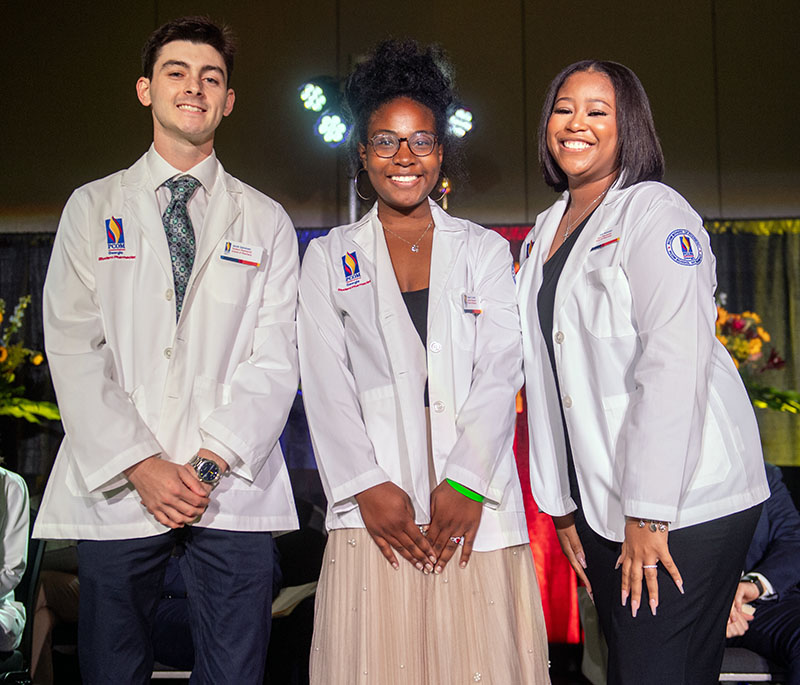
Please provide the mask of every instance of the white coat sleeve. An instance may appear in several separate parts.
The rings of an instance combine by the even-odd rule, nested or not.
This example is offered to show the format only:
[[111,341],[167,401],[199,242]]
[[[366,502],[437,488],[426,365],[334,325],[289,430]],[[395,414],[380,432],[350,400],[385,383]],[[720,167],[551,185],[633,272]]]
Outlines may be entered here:
[[75,458],[74,462],[89,491],[104,491],[125,484],[124,470],[144,459],[160,452],[161,448],[129,397],[114,377],[115,362],[106,340],[105,328],[96,290],[93,255],[89,241],[88,199],[82,190],[73,193],[64,209],[57,232],[45,282],[43,299],[45,346],[64,428]]
[[311,242],[304,257],[299,289],[298,338],[303,398],[315,456],[332,512],[343,513],[358,506],[353,496],[390,478],[377,463],[372,443],[367,433],[357,395],[354,377],[349,367],[342,316],[333,303],[331,295],[330,272],[325,254],[316,241]]
[[507,483],[492,483],[492,477],[499,463],[513,453],[512,448],[516,422],[516,395],[523,383],[521,334],[513,274],[513,260],[506,240],[495,234],[487,234],[481,242],[480,251],[475,260],[474,289],[480,299],[482,312],[477,316],[475,349],[470,390],[465,402],[457,411],[456,428],[458,436],[445,464],[444,477],[449,478],[485,496],[490,506],[499,503]]
[[296,341],[296,314],[299,262],[296,234],[290,219],[282,209],[278,209],[275,218],[275,231],[260,303],[252,336],[252,351],[249,357],[238,365],[231,378],[231,401],[216,409],[202,421],[200,429],[207,437],[203,444],[213,451],[219,441],[238,457],[230,465],[233,472],[249,481],[253,481],[273,450],[283,430],[298,387],[298,367]]
[[[625,516],[671,521],[676,519],[683,482],[695,469],[699,460],[708,394],[716,312],[713,299],[715,287],[715,266],[707,234],[698,215],[682,201],[661,198],[642,211],[642,218],[631,227],[625,248],[623,268],[628,279],[632,298],[633,318],[642,352],[633,370],[634,391],[617,443],[616,462],[623,465],[621,480],[621,504]],[[687,259],[678,262],[669,255],[670,234],[679,229],[689,230],[702,247],[702,261]]]
[[29,522],[29,501],[27,489],[23,478],[0,468],[0,496],[3,500],[0,504],[0,533],[2,541],[2,572],[0,572],[0,599],[12,592],[19,582],[26,568]]

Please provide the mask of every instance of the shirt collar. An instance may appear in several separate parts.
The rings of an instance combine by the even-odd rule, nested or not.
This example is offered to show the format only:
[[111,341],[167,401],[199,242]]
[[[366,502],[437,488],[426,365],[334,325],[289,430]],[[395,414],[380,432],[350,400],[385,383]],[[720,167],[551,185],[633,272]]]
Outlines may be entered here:
[[164,182],[174,177],[188,174],[199,180],[207,194],[211,194],[216,180],[219,164],[214,151],[202,161],[187,171],[181,171],[170,165],[155,149],[152,144],[146,155],[146,163],[155,192]]

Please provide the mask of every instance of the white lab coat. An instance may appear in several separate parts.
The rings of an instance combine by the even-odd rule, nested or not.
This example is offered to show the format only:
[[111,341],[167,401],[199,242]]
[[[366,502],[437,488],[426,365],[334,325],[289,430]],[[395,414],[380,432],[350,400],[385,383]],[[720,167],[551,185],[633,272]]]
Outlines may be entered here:
[[[146,512],[123,470],[154,454],[177,463],[186,463],[207,440],[224,445],[233,455],[232,473],[223,477],[198,525],[240,531],[295,529],[297,522],[288,475],[278,441],[297,387],[295,317],[298,262],[295,232],[285,211],[275,202],[226,173],[220,165],[209,199],[180,319],[176,325],[170,256],[145,155],[130,168],[75,190],[66,206],[59,226],[45,284],[44,319],[46,351],[66,433],[54,466],[35,526],[35,535],[47,538],[106,539],[145,537],[168,531]],[[220,259],[229,242],[252,246],[258,267]],[[107,238],[106,219],[121,217],[125,238],[121,253],[114,254]]]
[[[661,183],[643,182],[624,189],[612,188],[577,239],[558,282],[554,303],[553,340],[562,401],[585,514],[591,528],[608,539],[622,541],[625,516],[669,521],[674,530],[746,509],[769,497],[754,412],[737,371],[724,347],[715,339],[715,261],[701,219],[678,193]],[[569,492],[564,436],[556,388],[538,317],[537,296],[542,280],[542,269],[568,198],[568,192],[540,216],[522,247],[522,256],[531,253],[518,274],[530,435],[531,484],[537,504],[550,515],[562,515],[576,509]],[[680,238],[687,240],[688,252],[681,253]]]
[[[527,531],[521,491],[512,450],[515,421],[515,396],[522,382],[519,322],[514,298],[513,265],[506,240],[468,221],[452,218],[431,202],[435,225],[430,277],[427,350],[422,345],[402,299],[375,207],[358,223],[333,229],[327,236],[312,241],[304,257],[300,285],[298,328],[303,395],[315,453],[329,504],[327,524],[330,529],[364,526],[354,495],[377,484],[391,480],[410,495],[418,524],[430,522],[430,493],[424,388],[428,377],[435,483],[448,477],[487,497],[474,548],[480,552],[527,542]],[[349,253],[357,258],[358,274],[347,280],[342,259]],[[464,313],[464,294],[477,296],[481,314]]]
[[22,602],[16,601],[14,591],[21,579],[26,567],[29,527],[29,501],[27,488],[23,477],[0,467],[0,539],[1,543],[0,556],[3,565],[0,571],[0,651],[10,651],[17,648],[21,640],[26,618],[25,606]]

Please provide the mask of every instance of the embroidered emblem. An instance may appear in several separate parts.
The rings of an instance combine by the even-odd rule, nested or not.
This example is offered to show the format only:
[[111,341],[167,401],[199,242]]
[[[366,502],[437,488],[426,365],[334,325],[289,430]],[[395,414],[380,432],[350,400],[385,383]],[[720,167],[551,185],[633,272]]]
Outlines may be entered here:
[[619,242],[620,238],[618,237],[609,240],[600,244],[596,245],[589,250],[593,251],[607,246],[615,243]]
[[346,285],[349,286],[357,285],[361,278],[360,269],[356,252],[347,252],[342,257],[343,270],[344,272]]
[[703,253],[702,248],[698,240],[691,232],[686,229],[677,229],[668,235],[666,242],[666,249],[667,253],[672,260],[681,265],[688,266],[697,266],[703,261]]
[[122,218],[115,218],[113,216],[105,220],[108,254],[110,255],[120,255],[125,253],[125,241]]

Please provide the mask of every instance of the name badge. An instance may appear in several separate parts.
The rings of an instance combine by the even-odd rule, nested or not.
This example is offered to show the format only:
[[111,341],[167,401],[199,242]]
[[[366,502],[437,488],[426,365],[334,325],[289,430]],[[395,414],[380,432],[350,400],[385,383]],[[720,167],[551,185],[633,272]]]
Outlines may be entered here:
[[221,254],[220,259],[236,263],[259,267],[263,253],[263,248],[259,246],[254,246],[227,241]]
[[476,295],[464,293],[462,296],[463,308],[464,313],[476,315],[480,315],[482,311],[479,306],[479,299]]

